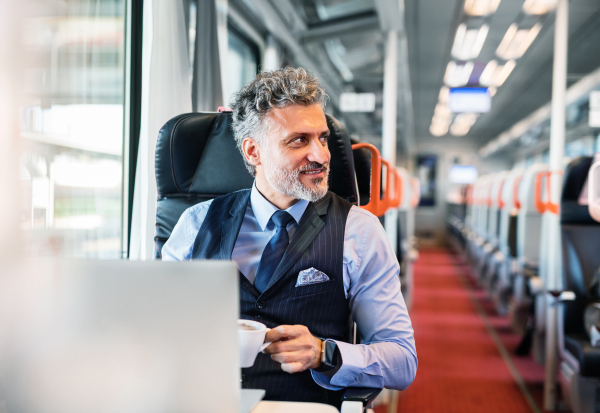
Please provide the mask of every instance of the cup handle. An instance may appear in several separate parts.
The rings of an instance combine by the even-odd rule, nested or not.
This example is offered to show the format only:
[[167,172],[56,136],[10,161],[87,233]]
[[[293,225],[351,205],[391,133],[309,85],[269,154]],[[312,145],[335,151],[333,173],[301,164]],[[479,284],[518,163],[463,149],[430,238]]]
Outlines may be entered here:
[[[266,346],[267,347],[272,343],[270,342],[266,342],[262,344],[259,351],[262,352],[263,352],[265,348],[266,350]],[[267,328],[266,331],[267,332],[271,330],[270,328]]]

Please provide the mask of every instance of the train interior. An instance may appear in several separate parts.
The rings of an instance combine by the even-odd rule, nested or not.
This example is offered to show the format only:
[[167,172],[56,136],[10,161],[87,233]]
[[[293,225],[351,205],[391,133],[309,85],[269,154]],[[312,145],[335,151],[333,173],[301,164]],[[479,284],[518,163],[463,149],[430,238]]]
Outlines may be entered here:
[[[342,405],[342,412],[563,412],[600,413],[600,1],[594,0],[298,0],[5,0],[0,6],[0,106],[4,116],[0,128],[0,181],[6,201],[0,204],[0,413],[12,413],[13,379],[32,377],[13,373],[17,361],[52,347],[34,347],[34,329],[21,327],[40,320],[65,268],[94,268],[94,262],[161,261],[161,249],[186,207],[253,185],[231,134],[231,97],[260,72],[300,66],[316,76],[328,95],[327,124],[332,134],[330,191],[379,217],[399,264],[401,289],[413,326],[419,365],[414,382],[404,391],[384,390],[363,403]],[[73,368],[54,385],[43,387],[24,411],[163,411],[155,389],[141,378],[150,371],[132,368],[131,376],[115,376],[96,361],[94,377],[118,378],[118,391],[98,380],[80,381]],[[223,412],[236,411],[240,394],[218,393]],[[252,412],[309,411],[280,409],[262,402]],[[67,382],[81,397],[56,398]],[[64,371],[45,363],[44,375]],[[59,264],[75,259],[87,263],[82,267]]]

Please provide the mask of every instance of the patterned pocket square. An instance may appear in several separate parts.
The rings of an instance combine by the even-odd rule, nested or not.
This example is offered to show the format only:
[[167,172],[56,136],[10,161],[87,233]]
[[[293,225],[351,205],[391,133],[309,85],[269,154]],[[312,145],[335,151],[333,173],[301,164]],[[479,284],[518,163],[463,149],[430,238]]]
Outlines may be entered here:
[[319,283],[326,282],[330,280],[328,276],[324,273],[314,268],[309,268],[311,269],[304,270],[299,273],[295,287],[304,286]]

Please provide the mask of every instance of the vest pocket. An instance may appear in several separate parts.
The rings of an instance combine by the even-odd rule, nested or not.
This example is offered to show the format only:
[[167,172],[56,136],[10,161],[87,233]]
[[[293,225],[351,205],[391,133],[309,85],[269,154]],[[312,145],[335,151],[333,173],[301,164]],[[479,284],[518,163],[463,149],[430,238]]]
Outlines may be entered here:
[[334,279],[330,279],[330,280],[323,282],[312,284],[295,287],[291,288],[290,296],[293,297],[305,296],[310,295],[314,295],[331,291],[335,286],[336,284]]

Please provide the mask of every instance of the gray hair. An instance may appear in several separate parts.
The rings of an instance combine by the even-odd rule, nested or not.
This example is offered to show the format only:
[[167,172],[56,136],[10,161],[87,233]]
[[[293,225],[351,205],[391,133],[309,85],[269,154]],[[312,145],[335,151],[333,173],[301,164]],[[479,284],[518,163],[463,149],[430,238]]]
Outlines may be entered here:
[[307,106],[318,103],[323,109],[329,97],[325,92],[316,78],[302,68],[288,67],[273,71],[260,72],[253,81],[246,85],[231,98],[230,106],[233,110],[233,116],[232,127],[237,146],[242,154],[248,171],[254,176],[256,175],[255,167],[247,161],[243,154],[242,145],[244,139],[249,136],[260,145],[264,144],[264,139],[269,130],[263,121],[271,108],[283,108],[291,104]]

